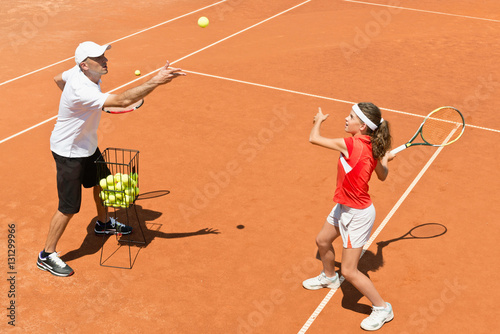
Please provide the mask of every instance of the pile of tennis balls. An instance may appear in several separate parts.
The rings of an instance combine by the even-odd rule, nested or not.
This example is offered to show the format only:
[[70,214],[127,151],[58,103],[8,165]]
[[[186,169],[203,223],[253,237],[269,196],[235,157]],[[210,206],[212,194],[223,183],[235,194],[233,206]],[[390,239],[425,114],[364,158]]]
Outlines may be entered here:
[[99,196],[102,199],[105,206],[119,207],[126,208],[133,203],[135,199],[139,194],[139,188],[137,187],[138,181],[138,173],[127,174],[117,173],[113,175],[109,174],[106,178],[102,178],[99,183],[102,189]]

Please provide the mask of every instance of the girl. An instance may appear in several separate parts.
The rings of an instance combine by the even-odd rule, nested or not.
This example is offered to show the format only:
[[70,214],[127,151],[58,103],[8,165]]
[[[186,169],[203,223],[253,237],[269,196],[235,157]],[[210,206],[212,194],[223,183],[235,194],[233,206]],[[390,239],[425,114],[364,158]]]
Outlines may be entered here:
[[324,115],[320,109],[314,119],[314,123],[310,136],[310,143],[341,152],[338,165],[337,185],[333,199],[337,203],[331,212],[318,235],[316,241],[323,266],[323,270],[319,276],[304,281],[303,286],[307,289],[314,290],[322,288],[339,288],[340,284],[338,275],[335,271],[335,254],[332,244],[335,239],[340,235],[343,241],[341,275],[371,301],[373,306],[371,315],[362,321],[361,327],[366,330],[378,330],[384,323],[392,320],[394,316],[391,304],[384,301],[369,278],[360,272],[357,268],[363,247],[368,240],[375,220],[375,209],[368,193],[368,184],[373,170],[380,180],[384,181],[388,174],[387,163],[395,157],[389,151],[391,144],[391,137],[388,122],[384,120],[378,107],[371,103],[358,103],[353,106],[350,114],[346,117],[345,130],[352,137],[331,139],[320,136],[320,127],[322,122],[326,120],[329,115]]

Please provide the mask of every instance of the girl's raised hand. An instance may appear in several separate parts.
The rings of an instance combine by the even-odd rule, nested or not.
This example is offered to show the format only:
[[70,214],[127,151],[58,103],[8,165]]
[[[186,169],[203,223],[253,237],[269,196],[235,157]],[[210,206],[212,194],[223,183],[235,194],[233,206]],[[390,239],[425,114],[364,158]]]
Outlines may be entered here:
[[322,122],[328,118],[329,114],[323,114],[321,108],[319,107],[318,113],[315,115],[313,123],[320,122]]

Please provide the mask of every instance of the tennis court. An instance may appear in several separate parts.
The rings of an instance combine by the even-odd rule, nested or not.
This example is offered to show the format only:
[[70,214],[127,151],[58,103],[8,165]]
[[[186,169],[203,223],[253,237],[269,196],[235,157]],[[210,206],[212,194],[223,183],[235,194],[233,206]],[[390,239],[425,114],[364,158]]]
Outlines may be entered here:
[[[497,1],[331,0],[172,0],[153,3],[146,1],[69,1],[10,2],[2,5],[0,87],[3,104],[0,120],[1,225],[0,241],[2,277],[0,332],[21,333],[362,333],[359,323],[370,313],[370,302],[345,281],[337,291],[302,289],[302,280],[318,275],[322,263],[316,259],[315,237],[333,205],[338,153],[310,145],[308,137],[318,107],[331,115],[321,129],[326,137],[343,137],[344,120],[354,102],[371,101],[380,107],[384,118],[390,122],[395,147],[410,139],[425,115],[443,105],[460,108],[468,124],[462,139],[444,149],[410,147],[390,163],[389,178],[383,183],[372,177],[370,192],[377,211],[376,236],[360,261],[360,269],[369,276],[383,297],[394,306],[395,319],[380,330],[385,333],[491,333],[495,327],[500,261],[497,254],[500,180],[497,171],[500,131],[500,50],[500,5]],[[188,74],[152,92],[138,111],[122,115],[102,114],[99,132],[99,148],[116,147],[140,150],[141,198],[135,203],[147,230],[145,248],[132,247],[133,269],[119,269],[100,266],[102,239],[92,232],[96,216],[91,191],[84,191],[81,211],[71,221],[57,248],[76,274],[68,278],[55,277],[36,268],[36,255],[43,247],[50,220],[57,207],[56,170],[49,144],[61,94],[52,77],[73,66],[75,46],[86,40],[113,45],[107,53],[109,73],[103,77],[102,92],[120,92],[150,78],[168,60]],[[416,226],[430,223],[441,225],[447,233],[428,239],[397,239]],[[113,255],[113,262],[128,257],[124,246]],[[200,28],[196,23],[201,15],[211,19],[207,28]],[[115,237],[106,240],[105,250],[117,248]],[[341,240],[333,245],[340,255]]]

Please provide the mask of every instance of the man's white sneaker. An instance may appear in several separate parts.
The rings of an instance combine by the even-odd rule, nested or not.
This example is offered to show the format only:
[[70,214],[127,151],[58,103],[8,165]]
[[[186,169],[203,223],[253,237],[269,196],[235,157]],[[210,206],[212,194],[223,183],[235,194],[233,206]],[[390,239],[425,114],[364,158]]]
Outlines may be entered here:
[[327,277],[323,271],[319,276],[312,278],[303,281],[303,287],[310,290],[317,290],[323,288],[337,289],[340,287],[340,283],[339,278],[337,273],[335,273],[335,277],[331,278]]

